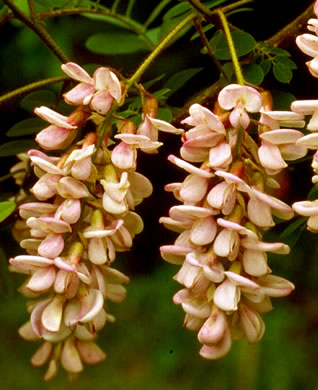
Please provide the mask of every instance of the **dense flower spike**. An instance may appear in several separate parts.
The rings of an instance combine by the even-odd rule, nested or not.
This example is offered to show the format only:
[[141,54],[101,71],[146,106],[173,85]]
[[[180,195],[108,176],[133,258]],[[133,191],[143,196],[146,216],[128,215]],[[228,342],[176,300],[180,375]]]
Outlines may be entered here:
[[[306,128],[310,131],[310,133],[298,139],[296,145],[310,149],[315,151],[312,160],[312,166],[314,173],[312,181],[315,185],[318,181],[318,100],[301,100],[297,101],[294,101],[291,106],[292,110],[306,116],[311,116]],[[296,37],[296,42],[301,50],[306,54],[314,57],[314,59],[306,63],[310,72],[314,77],[318,77],[318,69],[317,65],[318,57],[318,37],[311,34],[304,34]],[[295,202],[292,207],[300,215],[308,217],[307,224],[307,229],[315,233],[318,233],[318,220],[317,199],[313,200],[307,200]],[[317,35],[318,19],[311,19],[308,22],[308,29]],[[314,7],[315,14],[318,18],[318,3],[316,0]]]
[[[198,331],[198,339],[203,345],[199,354],[206,359],[219,359],[229,352],[234,338],[246,337],[250,343],[258,342],[264,334],[265,326],[260,314],[272,309],[270,298],[289,295],[294,288],[293,283],[272,274],[267,262],[267,252],[285,254],[289,252],[289,246],[279,242],[267,243],[262,240],[262,230],[275,226],[272,214],[288,220],[293,217],[293,211],[288,205],[266,193],[265,186],[275,180],[274,175],[287,166],[284,160],[292,160],[305,156],[308,147],[298,144],[304,137],[299,130],[279,128],[285,125],[299,127],[304,125],[303,115],[291,112],[280,112],[270,111],[271,107],[255,89],[234,84],[226,87],[219,93],[218,104],[223,110],[219,116],[196,103],[189,108],[190,116],[181,122],[191,127],[183,134],[183,145],[180,152],[183,159],[169,155],[169,160],[189,174],[183,183],[173,183],[165,187],[183,204],[170,208],[169,217],[162,217],[159,221],[179,235],[174,244],[161,246],[161,255],[167,261],[181,266],[174,279],[184,286],[173,298],[174,303],[181,305],[186,314],[184,323],[187,328]],[[252,125],[248,112],[260,114],[257,129],[258,137],[253,139],[247,132]]]
[[[27,279],[18,290],[27,297],[39,299],[29,303],[30,319],[20,330],[21,336],[28,340],[40,340],[44,341],[31,360],[34,367],[48,364],[45,380],[55,377],[59,363],[72,375],[82,371],[84,363],[95,364],[104,360],[106,356],[95,343],[97,333],[106,323],[114,321],[114,317],[108,313],[107,301],[121,302],[125,297],[126,291],[122,284],[129,282],[128,277],[112,267],[117,252],[128,251],[132,246],[134,236],[143,230],[143,221],[134,208],[152,194],[152,184],[146,177],[136,171],[138,150],[155,151],[161,144],[156,136],[140,131],[136,135],[133,122],[117,123],[119,133],[111,140],[111,129],[102,137],[98,134],[100,124],[107,120],[107,115],[113,104],[121,102],[121,83],[115,74],[107,68],[98,68],[92,78],[76,63],[67,63],[61,67],[66,74],[80,83],[64,95],[66,103],[79,106],[67,117],[45,107],[36,108],[35,113],[51,125],[37,135],[36,140],[41,147],[49,152],[64,149],[63,153],[56,152],[51,156],[39,150],[32,149],[20,157],[21,162],[11,169],[17,184],[22,184],[26,176],[13,173],[30,165],[37,179],[31,190],[32,197],[28,197],[29,202],[19,205],[20,218],[15,225],[14,234],[27,253],[10,259],[11,270],[29,275]],[[180,134],[184,131],[156,119],[156,112],[146,112],[141,121],[149,121],[153,129]],[[85,126],[89,118],[97,125],[97,133],[87,133]],[[84,135],[84,139],[73,142],[80,127]]]

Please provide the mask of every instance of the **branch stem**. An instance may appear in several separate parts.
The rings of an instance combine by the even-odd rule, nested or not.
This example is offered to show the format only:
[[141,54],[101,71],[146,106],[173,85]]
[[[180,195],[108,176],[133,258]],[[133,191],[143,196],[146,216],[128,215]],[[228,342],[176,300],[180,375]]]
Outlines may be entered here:
[[238,84],[243,85],[244,85],[244,79],[238,59],[235,47],[233,40],[227,20],[225,16],[225,15],[221,9],[220,8],[217,12],[221,22],[224,32],[227,43],[230,53],[234,70],[237,80]]
[[159,43],[148,57],[144,61],[139,67],[133,75],[128,80],[126,86],[126,91],[137,81],[138,81],[143,74],[147,69],[154,59],[161,54],[161,53],[170,41],[185,27],[196,17],[196,13],[191,13],[177,24],[163,40]]
[[30,7],[31,13],[31,19],[23,12],[10,0],[2,0],[11,10],[16,18],[32,30],[43,42],[52,52],[60,61],[64,63],[69,61],[68,57],[51,36],[48,32],[41,24],[36,22],[37,18],[34,17],[33,13],[35,10],[32,2]]
[[1,96],[0,97],[0,104],[4,103],[12,99],[25,94],[45,87],[56,83],[65,81],[70,79],[69,78],[66,74],[62,76],[58,76],[45,79],[32,83],[16,89],[5,94]]

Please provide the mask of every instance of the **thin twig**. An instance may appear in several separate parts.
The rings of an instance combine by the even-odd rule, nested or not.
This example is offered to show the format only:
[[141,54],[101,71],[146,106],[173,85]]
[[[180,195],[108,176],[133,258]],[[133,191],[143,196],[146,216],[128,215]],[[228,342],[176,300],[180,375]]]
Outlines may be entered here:
[[[282,29],[280,30],[271,37],[264,41],[267,45],[285,48],[291,46],[289,45],[294,44],[294,38],[305,30],[305,27],[309,18],[313,16],[313,6],[314,2],[310,6],[303,11],[299,16]],[[194,103],[205,105],[212,108],[215,101],[215,98],[221,88],[220,82],[218,80],[209,87],[189,101],[189,102],[176,113],[174,117],[174,122],[177,123],[188,115],[188,111],[190,106]]]
[[54,54],[60,61],[64,63],[69,61],[69,58],[67,56],[51,36],[46,29],[37,24],[20,10],[11,0],[2,0],[11,10],[16,18],[19,20],[33,31],[45,44]]
[[5,94],[1,96],[0,97],[0,104],[6,103],[7,102],[19,96],[21,96],[44,87],[60,82],[67,80],[69,80],[69,77],[65,75],[61,75],[63,76],[58,76],[45,79],[32,83],[16,89]]

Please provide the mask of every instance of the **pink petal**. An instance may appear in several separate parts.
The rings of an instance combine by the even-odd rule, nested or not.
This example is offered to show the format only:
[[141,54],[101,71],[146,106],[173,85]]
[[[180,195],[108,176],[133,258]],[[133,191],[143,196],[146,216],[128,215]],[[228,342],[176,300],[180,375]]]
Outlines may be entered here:
[[247,337],[249,343],[256,343],[261,339],[263,335],[265,330],[265,326],[263,321],[260,315],[255,311],[246,306],[247,305],[240,304],[239,309],[239,315],[242,326]]
[[82,371],[83,367],[78,350],[77,350],[75,345],[74,340],[71,336],[65,340],[61,355],[61,363],[64,369],[69,372],[74,373],[78,373]]
[[224,336],[227,326],[227,322],[225,314],[220,310],[216,307],[214,307],[210,316],[205,322],[201,328],[198,334],[198,338],[200,343],[210,345],[217,344]]
[[227,278],[224,282],[217,287],[214,293],[213,299],[215,304],[222,310],[227,311],[232,311],[237,310],[237,306],[240,299],[240,288],[235,285]]
[[41,321],[43,325],[44,328],[50,332],[56,332],[60,329],[62,318],[63,313],[63,309],[65,298],[61,296],[58,295],[53,298],[49,304],[45,307],[41,316]]
[[111,160],[114,165],[119,168],[125,170],[130,169],[135,167],[136,163],[136,154],[132,147],[124,142],[122,140],[113,150],[111,156]]
[[169,161],[173,162],[173,163],[181,168],[185,169],[187,172],[198,175],[199,176],[207,178],[213,177],[214,175],[212,172],[198,168],[187,162],[173,155],[169,155],[168,158]]
[[318,38],[311,34],[306,34],[308,33],[297,36],[296,41],[296,43],[301,50],[306,54],[312,57],[314,57],[318,56]]
[[217,230],[217,225],[212,216],[204,218],[200,219],[199,219],[194,223],[191,232],[191,240],[193,244],[200,246],[206,245],[210,243],[214,240]]
[[299,131],[291,129],[278,129],[276,130],[268,131],[264,133],[260,134],[260,138],[273,144],[278,145],[283,144],[294,143],[303,136],[303,133]]
[[62,234],[49,234],[41,243],[39,247],[38,248],[38,252],[41,256],[45,257],[52,258],[52,259],[60,255],[60,254],[64,248],[64,240]]
[[109,110],[113,102],[113,98],[108,91],[104,90],[98,92],[94,94],[90,102],[90,107],[98,113],[102,115],[105,115]]
[[225,330],[224,335],[218,344],[212,346],[204,345],[203,345],[200,350],[200,356],[206,359],[213,360],[219,359],[225,356],[229,351],[231,349],[232,343],[232,341],[231,334],[227,326]]
[[81,303],[81,311],[79,319],[79,321],[83,323],[88,322],[94,319],[94,318],[99,312],[102,309],[104,301],[102,293],[98,290],[94,289],[89,289],[84,297],[82,298]]
[[231,162],[232,160],[232,156],[231,149],[230,145],[224,142],[221,142],[220,144],[210,149],[209,154],[209,161],[208,165],[214,168],[223,167],[224,165],[228,166]]
[[100,363],[105,360],[106,356],[106,355],[95,343],[91,341],[77,340],[76,344],[82,361],[87,364],[96,364]]
[[266,141],[262,141],[262,143],[258,150],[258,155],[261,163],[263,167],[274,170],[279,170],[284,168],[288,166],[287,165],[283,159],[280,152],[279,148],[275,145]]
[[50,266],[50,267],[42,269],[39,270],[35,272],[29,280],[26,286],[29,289],[35,292],[46,292],[52,287],[55,280],[56,273],[55,268],[54,266]]
[[61,196],[68,199],[76,199],[83,198],[89,196],[89,192],[87,188],[84,183],[83,183],[78,180],[68,176],[69,177],[62,177],[57,184],[57,190],[60,196]]
[[75,63],[71,62],[67,62],[69,63],[63,64],[61,66],[62,70],[70,77],[76,80],[84,83],[91,84],[93,83],[93,80],[85,70],[81,67]]
[[34,109],[34,112],[39,116],[46,121],[59,128],[70,129],[68,130],[75,129],[78,127],[72,125],[67,122],[68,117],[67,117],[56,112],[47,107],[43,106]]
[[77,131],[75,126],[72,126],[76,129],[70,129],[58,127],[54,125],[51,125],[38,133],[35,140],[43,149],[48,150],[64,149],[72,143],[75,138]]
[[162,120],[151,118],[149,115],[148,118],[152,125],[156,128],[161,131],[167,132],[169,133],[180,134],[184,133],[184,130],[179,128],[176,128],[167,122],[166,122]]
[[87,100],[90,100],[90,97],[92,97],[95,90],[94,86],[89,84],[84,83],[80,83],[63,95],[65,100],[68,104],[70,104],[78,106],[86,104],[88,104]]

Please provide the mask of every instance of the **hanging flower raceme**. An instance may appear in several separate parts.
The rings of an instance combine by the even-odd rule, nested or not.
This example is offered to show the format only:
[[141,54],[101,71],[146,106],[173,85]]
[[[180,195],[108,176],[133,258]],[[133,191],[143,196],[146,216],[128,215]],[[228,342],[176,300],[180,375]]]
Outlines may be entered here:
[[[290,247],[280,242],[265,243],[262,238],[262,230],[271,228],[274,224],[272,214],[288,220],[293,217],[293,211],[288,205],[266,193],[264,189],[269,179],[264,169],[264,163],[271,172],[277,170],[276,161],[266,149],[264,142],[276,146],[287,161],[292,154],[296,158],[302,157],[308,149],[296,147],[296,142],[303,134],[293,129],[281,130],[279,121],[303,122],[303,115],[265,110],[262,96],[253,88],[230,84],[219,93],[217,115],[196,103],[189,108],[190,116],[181,123],[191,126],[183,135],[183,144],[180,151],[182,158],[169,155],[169,160],[189,174],[183,182],[168,184],[166,190],[171,191],[182,204],[170,208],[169,217],[162,217],[159,222],[179,234],[174,244],[161,246],[161,255],[168,262],[182,266],[173,279],[184,286],[173,298],[174,303],[181,305],[186,314],[184,323],[187,328],[198,331],[198,339],[203,345],[200,351],[201,356],[208,359],[219,359],[229,352],[233,339],[246,337],[251,344],[261,340],[265,327],[260,314],[270,311],[272,307],[270,298],[289,295],[294,288],[293,284],[285,279],[272,275],[267,260],[267,252],[287,254]],[[252,123],[248,113],[259,114],[258,124],[259,138],[254,140],[248,133]]]
[[[109,110],[116,104],[122,103],[121,84],[115,73],[107,68],[98,68],[92,77],[77,64],[68,63],[62,66],[65,73],[80,83],[64,95],[66,103],[78,106],[69,116],[62,115],[46,107],[35,108],[35,113],[51,125],[37,134],[36,141],[48,154],[34,148],[21,157],[21,163],[13,168],[13,173],[18,169],[31,167],[37,180],[32,187],[26,201],[18,207],[21,219],[15,224],[14,235],[26,253],[9,259],[11,270],[29,275],[19,290],[25,297],[37,299],[28,303],[30,320],[20,328],[20,335],[28,340],[44,340],[31,361],[34,366],[49,364],[45,375],[46,381],[54,377],[60,363],[71,375],[82,371],[84,363],[93,364],[103,361],[107,355],[96,345],[97,332],[102,329],[107,321],[114,322],[114,317],[105,309],[108,301],[119,303],[125,298],[126,291],[122,284],[129,282],[128,277],[112,267],[117,253],[130,250],[135,236],[143,230],[143,220],[135,211],[135,207],[152,194],[152,183],[137,171],[137,151],[154,152],[163,144],[158,141],[158,130],[180,134],[183,130],[178,129],[156,118],[156,112],[143,111],[150,117],[143,116],[141,120],[149,120],[155,134],[136,130],[133,122],[120,117],[114,117],[118,133],[112,137],[112,122],[101,136],[100,129],[109,119]],[[88,119],[96,126],[98,131],[87,133],[86,126]],[[23,182],[24,176],[14,176],[18,184]],[[75,140],[78,133],[84,133],[83,140]]]
[[[315,151],[312,160],[312,166],[314,173],[312,181],[315,185],[318,181],[318,100],[304,100],[294,101],[291,106],[292,110],[305,116],[310,116],[306,129],[311,132],[295,142],[298,145]],[[301,50],[315,59],[306,63],[310,72],[314,77],[318,77],[318,37],[311,34],[304,34],[296,37],[296,42]],[[293,205],[293,209],[300,215],[307,217],[309,217],[307,221],[307,229],[315,233],[318,233],[318,220],[317,199],[313,200],[307,200],[295,202]],[[317,36],[318,19],[313,19],[308,20],[308,29],[316,33]],[[316,0],[314,7],[314,12],[317,18],[318,18],[318,3]]]

